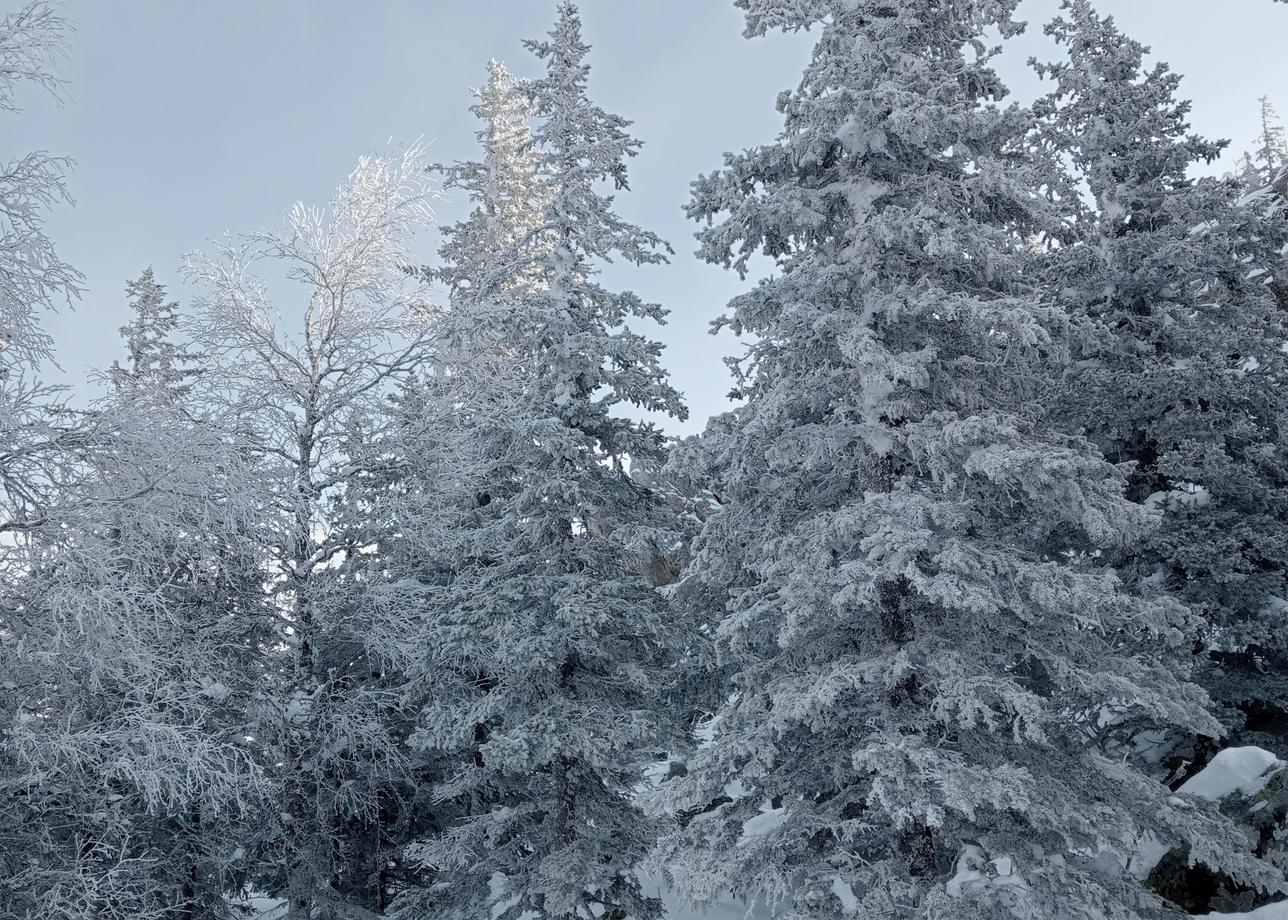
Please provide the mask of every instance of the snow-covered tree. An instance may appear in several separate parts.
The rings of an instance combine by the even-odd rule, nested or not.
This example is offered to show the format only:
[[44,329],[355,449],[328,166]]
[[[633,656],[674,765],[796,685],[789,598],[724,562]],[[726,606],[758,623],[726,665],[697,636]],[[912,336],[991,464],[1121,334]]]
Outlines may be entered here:
[[1047,30],[1068,50],[1068,60],[1045,69],[1057,86],[1042,104],[1044,128],[1065,151],[1096,202],[1079,243],[1056,254],[1055,289],[1080,326],[1075,360],[1066,379],[1066,412],[1111,459],[1133,463],[1127,495],[1162,511],[1162,526],[1109,560],[1148,591],[1166,591],[1190,604],[1208,624],[1202,642],[1208,654],[1201,681],[1226,708],[1225,719],[1238,739],[1245,724],[1265,744],[1284,754],[1288,720],[1285,602],[1288,585],[1288,472],[1283,455],[1288,402],[1287,324],[1261,266],[1272,265],[1283,276],[1288,221],[1241,200],[1242,191],[1228,180],[1190,178],[1190,168],[1214,160],[1222,147],[1188,133],[1188,103],[1177,99],[1179,78],[1164,65],[1144,66],[1145,49],[1081,0],[1075,0]]
[[1270,98],[1265,95],[1259,99],[1261,129],[1259,137],[1259,146],[1252,156],[1252,160],[1263,185],[1272,185],[1288,167],[1288,141],[1282,121]]
[[[625,405],[682,416],[683,410],[658,361],[660,347],[625,325],[633,318],[661,321],[663,309],[597,283],[597,266],[611,257],[642,265],[663,261],[660,239],[620,218],[600,183],[626,188],[626,161],[639,149],[625,121],[589,100],[587,53],[577,7],[564,2],[548,41],[529,42],[546,71],[526,87],[536,111],[531,149],[521,130],[483,132],[484,161],[459,175],[499,176],[488,164],[507,163],[505,200],[522,202],[501,222],[490,222],[496,185],[474,184],[475,216],[448,230],[441,277],[460,278],[446,322],[474,324],[477,360],[457,352],[441,384],[458,394],[448,432],[466,466],[429,466],[429,481],[446,485],[434,528],[403,526],[397,551],[423,591],[424,619],[415,677],[427,684],[429,699],[413,747],[451,769],[437,795],[464,815],[414,850],[436,877],[431,889],[402,903],[404,916],[519,918],[656,917],[660,904],[644,895],[632,871],[655,837],[655,826],[631,799],[644,765],[677,742],[667,691],[682,633],[641,565],[650,537],[667,524],[660,496],[629,473],[631,467],[659,460],[664,441],[656,428],[619,414]],[[499,110],[481,106],[476,111],[489,125]]]
[[137,279],[127,282],[126,290],[133,316],[130,323],[120,328],[120,333],[126,344],[128,358],[125,368],[115,361],[110,371],[110,379],[119,392],[143,388],[162,400],[179,401],[191,391],[190,379],[200,371],[191,366],[197,360],[196,356],[174,339],[180,326],[176,302],[167,302],[165,287],[156,281],[152,268],[148,267]]
[[534,243],[542,217],[547,178],[538,173],[538,153],[532,142],[530,120],[535,111],[524,81],[516,80],[499,60],[488,63],[488,81],[474,93],[477,101],[470,109],[483,125],[475,134],[485,157],[479,162],[463,162],[437,167],[444,177],[444,188],[462,190],[475,206],[467,219],[450,229],[441,248],[442,267],[427,274],[447,284],[454,308],[468,303],[480,308],[484,303],[503,299],[515,286],[539,284],[533,267],[513,261],[525,251],[515,248]]
[[750,37],[774,30],[818,29],[818,41],[799,88],[778,97],[785,124],[777,142],[727,156],[724,169],[697,180],[688,213],[709,224],[699,235],[703,258],[744,272],[757,251],[774,260],[774,274],[732,301],[723,325],[754,337],[739,385],[748,402],[707,453],[719,458],[721,507],[708,519],[683,591],[723,601],[716,642],[734,672],[731,694],[669,797],[687,821],[656,856],[690,898],[781,901],[788,917],[846,914],[887,918],[1160,916],[1167,907],[1133,878],[1134,852],[1148,836],[1189,841],[1194,860],[1223,864],[1250,884],[1276,885],[1280,874],[1243,855],[1238,831],[1211,811],[1180,799],[1138,767],[1133,746],[1144,730],[1217,731],[1202,691],[1187,681],[1194,619],[1177,601],[1134,597],[1097,558],[1143,538],[1154,516],[1122,495],[1127,473],[1048,419],[1039,397],[1064,364],[1063,315],[1043,305],[1033,241],[1067,235],[1045,192],[1055,179],[1036,169],[1025,135],[1032,113],[993,104],[1005,95],[983,35],[1013,35],[1015,0],[740,0]]
[[[1281,121],[1269,97],[1261,97],[1259,146],[1255,154],[1244,152],[1230,178],[1244,190],[1243,206],[1259,212],[1264,217],[1288,222],[1288,146]],[[1264,246],[1263,260],[1252,264],[1252,268],[1260,271],[1283,309],[1288,310],[1288,250],[1274,251]]]
[[[214,257],[191,257],[187,274],[205,287],[195,343],[208,358],[200,396],[268,467],[269,485],[258,497],[273,534],[266,547],[269,589],[282,626],[282,642],[264,661],[268,712],[253,733],[266,748],[268,771],[280,803],[265,819],[257,845],[262,888],[289,901],[289,917],[324,920],[365,915],[384,907],[384,873],[394,841],[388,836],[409,781],[407,757],[397,735],[400,701],[376,637],[389,633],[376,620],[399,612],[369,605],[361,578],[366,526],[356,527],[345,493],[380,456],[360,446],[380,441],[385,397],[425,359],[429,328],[421,291],[405,267],[416,263],[409,247],[430,216],[421,149],[413,148],[398,156],[364,158],[325,209],[296,205],[281,234],[260,233],[227,243]],[[299,288],[298,307],[280,310],[270,285],[253,274],[261,263]]]
[[[75,463],[76,420],[58,409],[56,391],[32,381],[29,376],[38,363],[49,356],[50,341],[40,324],[40,314],[72,301],[80,292],[81,276],[58,255],[42,224],[48,207],[69,200],[64,180],[70,161],[38,151],[0,161],[0,534],[17,532],[38,519],[53,487]],[[19,91],[26,84],[58,96],[63,86],[54,71],[64,52],[69,25],[52,2],[33,0],[0,19],[0,113],[19,112]]]
[[[49,339],[39,326],[39,313],[77,295],[81,276],[58,257],[52,242],[43,231],[43,213],[50,205],[69,200],[64,180],[70,160],[35,151],[0,163],[0,362],[0,370],[49,356]],[[64,52],[68,22],[60,16],[56,5],[45,0],[33,0],[0,20],[0,112],[18,112],[18,90],[27,83],[58,96],[63,87],[54,70]]]
[[115,397],[97,408],[99,420],[83,437],[81,476],[6,553],[0,581],[0,913],[8,918],[84,920],[213,920],[227,915],[224,896],[246,869],[240,833],[272,805],[265,796],[247,724],[257,704],[256,635],[266,635],[273,619],[264,602],[253,506],[243,501],[250,474],[227,437],[167,406]]

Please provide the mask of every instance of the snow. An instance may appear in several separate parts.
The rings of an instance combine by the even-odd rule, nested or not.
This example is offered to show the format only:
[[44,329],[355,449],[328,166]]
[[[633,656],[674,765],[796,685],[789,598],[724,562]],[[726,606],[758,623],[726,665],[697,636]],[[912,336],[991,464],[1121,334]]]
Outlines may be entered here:
[[207,676],[202,676],[199,680],[201,687],[201,695],[216,702],[222,702],[227,700],[231,695],[232,691],[224,684]]
[[[1270,752],[1255,746],[1226,748],[1218,753],[1211,762],[1178,789],[1178,793],[1194,796],[1216,802],[1235,793],[1252,796],[1261,792],[1269,782],[1285,765]],[[1147,834],[1138,843],[1130,865],[1134,877],[1143,880],[1172,848],[1173,844],[1162,841],[1152,834]],[[1288,920],[1288,914],[1268,914],[1264,917],[1279,917]],[[1178,797],[1173,797],[1175,805]]]
[[1145,880],[1172,848],[1172,845],[1164,843],[1152,834],[1146,834],[1142,840],[1136,845],[1136,850],[1128,866],[1133,877],[1141,881]]
[[1218,800],[1238,791],[1246,796],[1253,796],[1261,792],[1273,776],[1285,766],[1274,754],[1259,747],[1249,746],[1225,749],[1219,752],[1207,766],[1180,787],[1179,792],[1194,795],[1210,800]]
[[662,898],[663,906],[663,916],[669,920],[770,920],[780,913],[759,899],[750,905],[727,895],[700,905],[691,905],[684,902],[668,883],[650,874],[637,873],[645,896]]
[[[695,727],[694,734],[700,748],[708,747],[713,743],[724,715],[724,709],[720,709]],[[739,694],[735,691],[726,699],[725,708],[732,706],[739,700]]]
[[860,127],[858,118],[852,115],[845,121],[837,132],[837,138],[848,152],[852,154],[861,154],[871,151],[882,151],[886,149],[887,141],[885,132],[876,127]]
[[1277,597],[1270,597],[1260,612],[1264,615],[1288,615],[1288,599]]
[[841,903],[843,912],[847,914],[855,913],[859,905],[858,898],[850,885],[839,876],[833,879],[831,890]]
[[517,895],[509,895],[510,889],[509,879],[502,873],[494,872],[489,879],[489,892],[490,914],[491,920],[495,920],[518,903],[521,898]]
[[786,810],[782,808],[772,808],[767,801],[762,807],[760,813],[743,824],[741,844],[755,837],[767,836],[782,827],[786,820]]
[[955,898],[980,894],[989,888],[1006,888],[1027,889],[1028,885],[1017,871],[1013,860],[1008,856],[988,858],[981,847],[968,845],[963,848],[958,860],[955,876],[945,884],[945,890],[948,895]]
[[249,920],[284,920],[288,911],[288,902],[284,899],[269,897],[257,892],[252,892],[231,902],[241,912],[236,915],[249,918]]
[[1199,484],[1184,481],[1176,484],[1170,491],[1152,493],[1145,501],[1145,506],[1151,509],[1164,509],[1170,511],[1177,511],[1183,508],[1199,508],[1208,506],[1211,501],[1211,494],[1207,488]]
[[879,181],[868,179],[853,178],[842,182],[835,183],[828,188],[836,188],[844,195],[851,207],[853,215],[857,219],[861,218],[871,210],[873,204],[889,191],[889,185]]
[[1262,367],[1261,361],[1254,356],[1248,356],[1242,360],[1236,372],[1237,376],[1245,376],[1255,372]]
[[1195,916],[1212,920],[1234,920],[1238,918],[1242,920],[1288,920],[1288,900],[1265,905],[1248,912],[1234,913],[1225,913],[1219,912],[1200,915]]
[[283,710],[284,719],[288,723],[298,724],[307,720],[313,708],[313,700],[308,696],[302,693],[295,693],[286,703]]
[[667,756],[647,764],[643,771],[645,780],[643,788],[657,787],[667,779],[671,773],[674,764],[683,764],[684,761],[669,754]]

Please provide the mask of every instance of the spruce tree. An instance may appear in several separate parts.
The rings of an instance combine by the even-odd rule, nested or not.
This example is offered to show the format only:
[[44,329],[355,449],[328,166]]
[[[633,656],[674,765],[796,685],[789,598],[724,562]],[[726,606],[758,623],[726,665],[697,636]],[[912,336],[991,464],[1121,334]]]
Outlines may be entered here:
[[133,316],[132,321],[118,330],[125,342],[129,358],[125,368],[115,361],[110,371],[110,379],[118,391],[143,388],[158,398],[176,403],[191,391],[190,379],[200,371],[191,366],[198,358],[175,339],[179,324],[176,302],[167,302],[165,287],[156,281],[152,268],[148,267],[137,279],[127,282],[126,290]]
[[[596,282],[596,264],[614,256],[639,265],[663,261],[661,240],[618,216],[600,182],[627,187],[626,160],[639,149],[624,119],[606,112],[588,99],[587,51],[576,6],[564,3],[548,41],[528,43],[547,68],[526,90],[537,112],[529,168],[523,132],[484,131],[484,162],[457,175],[487,176],[487,164],[514,163],[507,190],[477,182],[475,217],[448,231],[443,277],[460,278],[449,314],[474,325],[475,352],[456,356],[444,383],[461,383],[447,439],[458,446],[439,481],[447,486],[444,512],[427,526],[401,527],[425,600],[419,673],[431,696],[413,745],[422,756],[455,765],[437,795],[465,813],[444,832],[415,849],[437,880],[424,897],[405,901],[406,916],[459,917],[656,917],[660,905],[643,894],[632,870],[652,844],[656,827],[630,798],[644,764],[675,742],[666,690],[680,633],[668,623],[667,604],[638,566],[640,542],[662,519],[661,502],[627,468],[659,457],[664,441],[655,427],[618,415],[623,404],[682,416],[683,410],[658,361],[660,347],[624,325],[631,318],[662,320],[662,309]],[[492,213],[503,214],[497,233],[480,233]],[[507,217],[492,196],[523,204]],[[477,113],[492,125],[497,113],[481,104]]]
[[1262,180],[1262,186],[1273,185],[1288,167],[1288,143],[1282,121],[1269,96],[1264,96],[1259,99],[1261,129],[1259,139],[1260,145],[1252,156],[1252,160]]
[[[1082,0],[1073,0],[1047,31],[1068,49],[1069,61],[1043,68],[1057,84],[1041,105],[1045,128],[1065,151],[1095,201],[1078,243],[1057,254],[1054,287],[1080,329],[1062,410],[1112,459],[1133,464],[1126,495],[1160,510],[1163,523],[1144,540],[1108,560],[1142,590],[1167,592],[1188,604],[1204,618],[1202,682],[1224,707],[1223,718],[1233,735],[1226,743],[1261,742],[1284,757],[1288,718],[1283,601],[1288,589],[1288,466],[1281,455],[1285,437],[1288,324],[1260,265],[1283,264],[1279,253],[1288,242],[1288,223],[1241,201],[1242,190],[1228,180],[1190,177],[1191,168],[1214,160],[1223,146],[1193,136],[1187,122],[1189,103],[1177,99],[1179,78],[1163,64],[1144,66],[1145,49]],[[1213,752],[1198,751],[1197,767]]]
[[[1240,205],[1258,212],[1265,218],[1288,222],[1288,146],[1281,121],[1269,97],[1261,97],[1259,146],[1255,154],[1244,152],[1232,177],[1246,193]],[[1288,266],[1284,252],[1263,246],[1261,256],[1252,266],[1252,270],[1261,272],[1282,309],[1288,310]]]
[[709,454],[730,458],[716,489],[726,502],[709,520],[687,576],[697,594],[724,600],[716,641],[734,672],[732,693],[670,797],[687,822],[656,857],[691,898],[787,901],[789,916],[844,913],[885,918],[1160,916],[1167,908],[1132,878],[1132,856],[1143,838],[1184,839],[1196,861],[1224,864],[1249,883],[1273,885],[1280,875],[1243,855],[1238,834],[1217,815],[1177,799],[1142,769],[1133,747],[1144,730],[1217,731],[1202,691],[1186,679],[1195,622],[1177,601],[1135,597],[1097,559],[1143,538],[1155,518],[1123,496],[1127,474],[1047,416],[1038,400],[1064,363],[1062,314],[1043,305],[1033,241],[1067,236],[1044,191],[1057,179],[1038,170],[1023,138],[1032,113],[994,105],[1005,95],[983,35],[1016,33],[1015,0],[740,0],[750,38],[774,30],[820,30],[800,87],[778,97],[785,124],[777,142],[726,157],[724,169],[696,181],[689,214],[709,224],[699,235],[703,258],[745,272],[757,251],[774,260],[774,274],[732,301],[723,325],[754,337],[738,388],[748,401]]
[[535,110],[525,82],[514,78],[500,61],[488,62],[488,79],[483,87],[475,91],[476,102],[469,110],[483,123],[475,136],[484,153],[483,160],[436,167],[444,177],[444,188],[461,190],[475,206],[466,220],[444,231],[445,240],[440,250],[441,268],[426,273],[448,285],[452,310],[462,310],[467,302],[480,309],[486,303],[500,301],[534,271],[517,260],[533,242],[540,225],[546,193],[546,178],[538,173],[538,153],[532,140],[530,120]]

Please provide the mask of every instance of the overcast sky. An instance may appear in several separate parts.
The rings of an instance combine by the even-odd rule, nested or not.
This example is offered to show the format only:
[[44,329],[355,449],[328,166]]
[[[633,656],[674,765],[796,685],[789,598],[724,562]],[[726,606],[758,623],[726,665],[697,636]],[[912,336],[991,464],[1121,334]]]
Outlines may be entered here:
[[[555,0],[188,0],[67,0],[65,8],[77,27],[63,74],[70,82],[70,99],[61,108],[27,92],[23,115],[0,117],[0,158],[39,147],[77,159],[70,186],[78,205],[52,213],[47,227],[64,257],[86,275],[88,290],[77,311],[50,319],[65,380],[81,379],[89,368],[107,366],[121,351],[115,329],[126,319],[123,282],[150,264],[184,306],[196,294],[175,276],[183,254],[226,232],[276,226],[295,199],[321,203],[362,153],[425,138],[440,161],[474,156],[469,88],[483,81],[487,58],[497,56],[519,74],[534,74],[535,63],[520,41],[547,31]],[[743,40],[740,14],[729,0],[585,0],[581,9],[592,50],[591,94],[605,107],[631,118],[646,149],[632,164],[632,191],[618,198],[623,214],[666,237],[678,252],[669,266],[612,271],[610,278],[671,309],[671,323],[660,332],[676,384],[685,392],[693,417],[675,432],[698,431],[706,417],[727,407],[728,378],[720,357],[739,349],[732,336],[709,337],[707,325],[743,285],[735,276],[695,260],[691,226],[681,212],[690,180],[721,165],[721,152],[771,140],[780,124],[772,105],[777,92],[795,85],[810,48],[808,35]],[[1193,126],[1209,136],[1230,138],[1235,152],[1250,146],[1256,131],[1257,97],[1269,93],[1288,112],[1288,6],[1260,0],[1102,0],[1100,6],[1186,77],[1182,91],[1195,101]],[[1059,0],[1026,0],[1021,10],[1031,29],[1008,53],[1001,68],[1020,100],[1032,97],[1037,85],[1024,63],[1029,54],[1051,56],[1040,30]],[[460,204],[444,203],[438,210],[445,220],[457,216]],[[0,0],[0,10],[14,9],[18,0]]]

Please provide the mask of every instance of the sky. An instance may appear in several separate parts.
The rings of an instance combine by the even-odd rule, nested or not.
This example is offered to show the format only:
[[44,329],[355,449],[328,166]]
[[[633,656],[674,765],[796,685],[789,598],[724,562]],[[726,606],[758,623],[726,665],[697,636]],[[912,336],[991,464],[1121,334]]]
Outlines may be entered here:
[[[228,233],[278,227],[295,200],[322,204],[362,154],[424,139],[440,162],[475,156],[470,88],[484,81],[486,60],[496,56],[519,75],[535,75],[539,67],[521,41],[547,32],[556,0],[112,0],[64,0],[65,11],[76,27],[62,74],[70,86],[61,106],[28,91],[21,115],[0,115],[0,159],[41,148],[77,160],[69,185],[77,206],[52,211],[45,227],[64,257],[86,276],[86,292],[76,309],[48,318],[60,365],[45,376],[74,385],[88,399],[87,371],[110,365],[122,352],[116,330],[128,317],[123,284],[150,264],[184,309],[199,293],[177,275],[184,254]],[[632,119],[644,151],[631,164],[631,191],[617,197],[621,214],[666,238],[677,252],[668,266],[610,267],[605,278],[671,310],[668,326],[651,331],[667,345],[665,362],[690,407],[690,421],[664,425],[677,435],[700,431],[708,415],[728,409],[729,376],[722,358],[742,349],[729,333],[712,338],[707,329],[731,297],[753,283],[695,258],[694,229],[682,212],[691,180],[720,166],[722,153],[773,140],[781,123],[773,105],[778,92],[795,86],[813,43],[809,34],[744,40],[733,0],[583,0],[582,14],[591,51],[591,95],[601,106]],[[1288,114],[1288,5],[1259,0],[1101,0],[1099,7],[1186,77],[1181,92],[1195,101],[1191,120],[1199,133],[1232,140],[1232,155],[1253,145],[1260,95],[1271,94]],[[1021,102],[1041,91],[1025,60],[1057,54],[1040,33],[1059,0],[1025,0],[1020,11],[1030,30],[1007,50],[999,68]],[[442,201],[436,209],[444,222],[463,214],[462,201]],[[421,241],[427,262],[436,246],[432,234]],[[19,0],[0,0],[0,14],[16,8]]]

